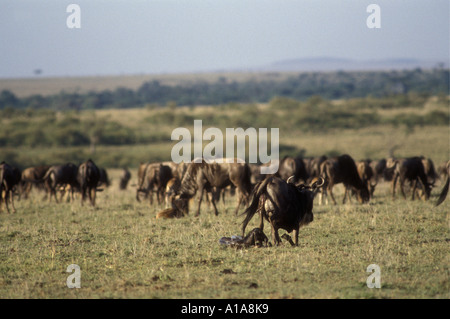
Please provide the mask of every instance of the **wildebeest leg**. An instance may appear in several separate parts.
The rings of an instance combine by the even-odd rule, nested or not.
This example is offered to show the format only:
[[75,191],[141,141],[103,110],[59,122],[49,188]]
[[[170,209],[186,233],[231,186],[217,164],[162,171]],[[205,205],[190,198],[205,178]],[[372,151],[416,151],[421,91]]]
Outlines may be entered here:
[[272,223],[271,222],[272,228],[272,238],[274,242],[274,245],[277,246],[281,243],[281,238],[280,238],[278,233],[278,229],[274,227]]
[[413,182],[412,196],[412,200],[415,200],[415,194],[417,186],[417,177]]
[[329,185],[328,190],[331,198],[335,206],[337,204],[333,194],[332,191],[332,189],[333,185]]
[[52,187],[50,195],[49,202],[51,202],[51,200],[52,194],[55,199],[55,202],[58,203],[59,203],[58,199],[57,198],[56,187]]
[[262,233],[264,226],[264,214],[262,210],[260,210],[260,223],[259,227]]
[[94,187],[93,186],[90,190],[89,195],[91,204],[95,207],[96,193],[96,188]]
[[398,177],[398,175],[395,175],[392,181],[392,197],[394,200],[395,196],[395,190]]
[[294,242],[295,246],[298,246],[298,240],[299,230],[298,228],[293,230]]
[[215,196],[211,196],[211,202],[213,206],[216,217],[218,214],[218,212],[215,201],[215,197],[214,199]]
[[12,189],[10,189],[9,194],[10,199],[12,208],[14,210],[11,212],[15,213],[16,211],[14,203],[14,194]]
[[401,193],[404,199],[406,199],[406,196],[404,190],[404,181],[405,181],[404,179],[400,177],[399,185],[400,187]]
[[345,204],[349,192],[348,189],[348,187],[344,185],[345,188],[343,200],[343,204]]
[[243,199],[244,194],[241,193],[239,197],[238,203],[235,211],[235,215],[237,216],[239,209]]
[[199,194],[200,198],[199,196],[198,207],[197,212],[195,216],[199,216],[200,212],[201,204],[203,197],[204,191],[204,187],[202,186],[198,187],[200,188],[199,191],[200,191]]

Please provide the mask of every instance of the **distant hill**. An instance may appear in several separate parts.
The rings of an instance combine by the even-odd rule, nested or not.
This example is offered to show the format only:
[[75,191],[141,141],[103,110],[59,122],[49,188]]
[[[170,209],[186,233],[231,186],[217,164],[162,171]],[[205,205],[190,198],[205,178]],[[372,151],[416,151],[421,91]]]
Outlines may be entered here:
[[385,71],[394,70],[402,70],[419,68],[426,69],[430,69],[438,67],[448,67],[450,61],[429,61],[405,58],[398,58],[374,60],[357,60],[341,58],[327,57],[313,57],[307,58],[290,59],[279,61],[257,68],[257,70],[269,72],[284,72],[289,71],[293,72],[304,71],[336,71],[340,70],[345,71],[374,71],[381,70]]

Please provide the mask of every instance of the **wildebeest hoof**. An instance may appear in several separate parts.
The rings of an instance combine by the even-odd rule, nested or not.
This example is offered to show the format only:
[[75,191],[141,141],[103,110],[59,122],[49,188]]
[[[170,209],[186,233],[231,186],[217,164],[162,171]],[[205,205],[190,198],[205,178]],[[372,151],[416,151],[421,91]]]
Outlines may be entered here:
[[292,240],[291,236],[289,236],[289,235],[285,233],[286,234],[284,234],[280,237],[284,239],[287,241],[292,245],[290,246],[295,246],[295,244]]

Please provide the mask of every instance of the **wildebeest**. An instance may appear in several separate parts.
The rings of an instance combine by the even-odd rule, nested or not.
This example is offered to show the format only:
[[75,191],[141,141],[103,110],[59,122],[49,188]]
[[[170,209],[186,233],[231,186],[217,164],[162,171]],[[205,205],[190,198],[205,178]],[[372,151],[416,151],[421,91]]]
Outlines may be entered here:
[[442,189],[437,202],[436,201],[436,206],[440,205],[446,198],[447,194],[448,194],[450,178],[450,161],[449,159],[446,166],[447,172],[446,177],[447,175],[446,181],[443,188]]
[[[238,202],[235,212],[236,215],[242,202],[246,202],[252,187],[250,181],[250,170],[247,163],[236,162],[232,163],[218,163],[214,161],[207,162],[203,158],[201,163],[197,163],[193,162],[188,164],[188,167],[181,182],[181,186],[180,193],[174,201],[173,205],[180,209],[184,209],[186,215],[188,212],[189,200],[199,193],[198,207],[196,216],[200,215],[200,209],[204,191],[211,192],[213,188],[223,189],[232,183],[237,188]],[[218,212],[213,195],[211,200],[216,216]]]
[[220,238],[219,243],[225,245],[232,247],[239,248],[245,248],[253,246],[261,247],[264,246],[266,247],[271,245],[270,244],[267,237],[264,233],[260,228],[254,228],[248,235],[242,238],[241,236],[229,237],[224,237]]
[[157,163],[147,163],[141,164],[138,170],[138,187],[136,195],[137,200],[140,201],[139,193],[143,193],[150,198],[150,204],[153,204],[153,193],[156,192],[158,204],[162,203],[167,182],[176,175],[178,177],[177,164],[170,162],[162,162]]
[[313,178],[316,178],[320,176],[320,167],[323,162],[327,159],[327,156],[323,155],[322,156],[309,158],[304,159],[305,167],[309,178],[307,182],[311,182]]
[[373,194],[370,191],[374,190],[376,185],[377,184],[372,184],[371,181],[373,180],[374,174],[372,167],[370,164],[372,160],[363,160],[356,162],[356,163],[358,174],[361,180],[366,186],[369,191],[370,194]]
[[108,176],[107,170],[104,168],[97,168],[99,169],[100,176],[97,187],[103,186],[108,187],[111,185],[111,182]]
[[275,176],[277,176],[284,180],[286,180],[292,176],[294,176],[294,182],[298,182],[301,181],[306,182],[309,176],[306,169],[305,164],[302,158],[296,157],[297,158],[287,156],[283,158],[280,162],[278,170]]
[[82,204],[86,198],[86,192],[87,192],[91,205],[95,206],[96,193],[98,184],[100,180],[101,175],[100,170],[91,159],[89,159],[80,165],[78,169],[77,175],[77,179],[82,197],[81,200]]
[[379,160],[371,161],[370,164],[372,171],[373,174],[368,186],[369,186],[370,196],[372,197],[374,193],[375,189],[378,184],[382,179],[387,181],[392,179],[392,176],[388,177],[385,168],[386,170],[386,159],[381,159]]
[[181,182],[179,178],[178,177],[174,177],[168,181],[166,185],[165,196],[166,208],[170,207],[176,195],[178,195],[180,191],[181,186]]
[[23,170],[21,178],[21,195],[24,195],[25,198],[27,198],[33,186],[43,186],[43,179],[47,171],[51,167],[48,165],[39,165],[41,166],[29,167]]
[[280,228],[290,232],[294,231],[294,244],[298,246],[298,233],[301,226],[306,225],[313,221],[313,202],[317,189],[323,186],[324,181],[321,177],[310,185],[292,183],[295,177],[290,177],[287,181],[275,176],[271,176],[257,184],[253,190],[251,203],[248,208],[244,211],[245,218],[242,224],[242,233],[244,236],[246,227],[256,212],[260,213],[260,222],[259,229],[263,230],[265,218],[271,225],[272,231],[272,237],[274,245],[278,245],[281,241],[278,232]]
[[43,179],[44,180],[44,184],[49,194],[49,200],[50,202],[53,195],[57,204],[58,202],[56,193],[57,187],[69,185],[71,190],[72,196],[72,200],[74,192],[79,186],[77,179],[77,174],[78,168],[75,164],[71,163],[66,164],[62,165],[51,166],[47,171]]
[[343,202],[344,204],[348,195],[350,200],[350,196],[347,191],[351,190],[355,191],[359,202],[364,203],[368,202],[370,199],[369,191],[366,184],[360,179],[355,162],[349,155],[345,154],[340,156],[330,158],[324,161],[321,166],[321,175],[325,181],[327,187],[323,189],[324,194],[328,191],[334,204],[336,204],[336,201],[332,192],[333,186],[340,183],[344,183],[345,191]]
[[123,168],[123,170],[122,174],[120,178],[119,187],[120,190],[125,190],[127,187],[128,183],[131,178],[131,174],[129,170],[127,168]]
[[[8,213],[10,213],[10,209],[9,206],[8,201],[10,201],[14,212],[16,211],[14,204],[14,194],[13,194],[15,186],[18,185],[21,179],[21,175],[20,170],[4,162],[0,163],[0,213],[2,210],[2,201],[4,200]],[[3,191],[5,195],[3,199]]]
[[387,161],[387,169],[393,171],[394,176],[392,182],[392,197],[395,198],[395,191],[397,180],[399,180],[400,189],[403,197],[406,199],[404,188],[404,184],[406,180],[410,181],[413,187],[412,194],[412,198],[414,201],[417,183],[421,183],[421,186],[424,192],[425,200],[428,200],[431,192],[431,184],[428,183],[428,178],[425,171],[421,157],[412,157],[410,158],[405,158],[399,159],[389,158]]
[[434,165],[433,161],[429,158],[426,158],[422,156],[421,158],[425,173],[427,177],[427,180],[430,185],[434,185],[436,181],[439,177]]

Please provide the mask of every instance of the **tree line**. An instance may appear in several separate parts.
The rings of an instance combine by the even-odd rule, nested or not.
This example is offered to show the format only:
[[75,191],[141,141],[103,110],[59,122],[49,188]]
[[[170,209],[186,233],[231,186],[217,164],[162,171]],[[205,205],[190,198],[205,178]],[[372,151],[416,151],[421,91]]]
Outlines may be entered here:
[[156,80],[145,82],[137,90],[121,87],[114,90],[91,91],[86,93],[74,93],[62,92],[53,95],[45,96],[39,94],[20,98],[7,89],[0,92],[0,110],[7,109],[33,109],[68,110],[115,109],[155,106],[177,105],[184,106],[207,105],[221,105],[229,103],[265,103],[276,97],[284,97],[304,101],[313,96],[320,96],[326,99],[346,99],[370,96],[380,98],[395,95],[403,95],[411,92],[430,95],[449,94],[449,69],[438,68],[430,70],[417,69],[411,70],[396,71],[350,72],[341,71],[333,72],[313,72],[296,74],[282,80],[263,78],[259,80],[235,81],[222,77],[213,82],[202,81],[173,85],[164,84]]

